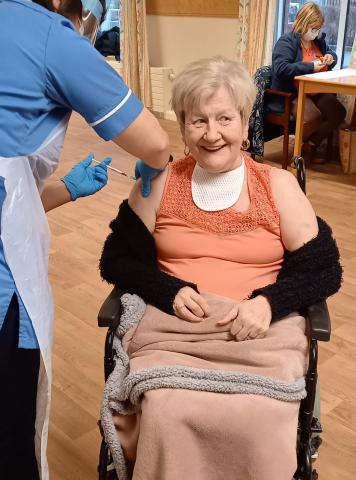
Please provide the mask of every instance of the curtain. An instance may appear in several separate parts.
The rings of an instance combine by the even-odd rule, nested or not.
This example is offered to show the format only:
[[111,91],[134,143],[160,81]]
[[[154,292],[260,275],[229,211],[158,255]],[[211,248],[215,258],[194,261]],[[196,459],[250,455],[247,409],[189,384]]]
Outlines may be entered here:
[[150,73],[148,51],[146,21],[146,0],[121,0],[121,46],[123,70],[123,78],[132,91],[139,97],[146,107],[151,107],[151,92]]
[[268,0],[268,13],[266,25],[266,31],[264,49],[262,63],[262,65],[270,65],[272,62],[272,53],[274,44],[274,40],[276,23],[278,7],[278,0]]
[[273,47],[274,31],[276,19],[277,5],[277,0],[239,0],[239,19],[238,50],[237,55],[239,60],[245,65],[250,74],[254,74],[258,67],[271,63],[271,56]]
[[247,61],[248,37],[248,20],[249,0],[239,0],[239,24],[237,42],[237,60],[246,66]]

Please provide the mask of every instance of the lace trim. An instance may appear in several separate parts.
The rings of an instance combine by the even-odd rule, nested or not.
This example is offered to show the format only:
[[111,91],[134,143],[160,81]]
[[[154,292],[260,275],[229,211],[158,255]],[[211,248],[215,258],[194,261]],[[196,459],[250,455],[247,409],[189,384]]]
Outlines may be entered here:
[[269,227],[279,227],[279,214],[272,197],[270,182],[271,166],[257,163],[244,154],[250,198],[249,208],[244,212],[239,212],[232,207],[219,211],[209,212],[199,209],[193,202],[191,190],[191,178],[196,161],[190,156],[172,163],[169,167],[169,173],[160,207],[158,212],[157,219],[162,215],[178,218],[193,226],[212,233],[225,234],[232,234],[254,230],[260,226]]

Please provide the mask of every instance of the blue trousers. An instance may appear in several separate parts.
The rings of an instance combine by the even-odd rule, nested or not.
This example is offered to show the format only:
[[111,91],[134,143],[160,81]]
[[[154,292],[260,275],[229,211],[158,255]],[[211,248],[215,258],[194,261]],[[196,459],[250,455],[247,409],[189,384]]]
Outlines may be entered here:
[[34,444],[35,430],[37,386],[40,362],[40,351],[36,349],[28,349],[18,348],[19,326],[19,313],[17,296],[14,294],[8,309],[0,334],[0,480],[39,480],[39,475],[35,455],[35,448]]

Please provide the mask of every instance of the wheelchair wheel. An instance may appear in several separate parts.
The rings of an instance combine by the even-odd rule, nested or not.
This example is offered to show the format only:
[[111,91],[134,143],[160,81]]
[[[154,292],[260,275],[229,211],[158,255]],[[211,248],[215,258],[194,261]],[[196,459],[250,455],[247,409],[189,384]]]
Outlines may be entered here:
[[117,476],[112,457],[109,449],[105,441],[102,439],[100,450],[98,470],[98,480],[119,480]]

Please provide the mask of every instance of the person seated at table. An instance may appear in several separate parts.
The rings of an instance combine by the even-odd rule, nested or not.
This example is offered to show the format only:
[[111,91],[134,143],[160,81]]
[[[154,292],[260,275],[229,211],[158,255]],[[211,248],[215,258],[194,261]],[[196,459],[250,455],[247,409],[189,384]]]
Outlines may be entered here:
[[[148,304],[145,315],[129,337],[124,337],[130,357],[130,374],[137,380],[143,373],[146,387],[138,406],[139,425],[123,415],[116,415],[116,424],[126,458],[134,463],[133,479],[174,480],[184,478],[199,480],[233,479],[274,480],[292,479],[296,466],[296,441],[299,403],[304,394],[296,388],[305,373],[307,352],[304,320],[297,311],[334,293],[339,289],[341,278],[338,249],[326,223],[317,217],[293,175],[287,171],[255,162],[244,152],[248,131],[248,121],[255,96],[255,87],[246,70],[236,62],[218,56],[190,63],[177,77],[173,83],[172,105],[177,117],[185,145],[185,157],[172,163],[153,180],[150,196],[143,198],[139,180],[110,226],[112,230],[105,243],[100,263],[102,278],[128,292],[137,294]],[[271,381],[286,389],[284,398],[269,390]],[[162,388],[162,372],[172,372],[172,382],[166,377]],[[130,427],[136,442],[128,440]],[[156,385],[150,389],[147,385],[152,378]],[[230,381],[221,385],[227,374]]]
[[[331,70],[337,64],[337,54],[326,44],[325,33],[319,33],[324,24],[324,16],[319,6],[312,1],[303,5],[298,12],[292,27],[292,31],[281,36],[275,45],[272,56],[272,77],[271,88],[293,93],[297,96],[298,83],[293,80],[295,76]],[[303,137],[304,143],[302,153],[307,158],[319,163],[326,161],[317,156],[317,148],[325,138],[339,127],[346,115],[346,111],[343,105],[337,99],[335,94],[322,93],[306,97],[304,115],[304,132]],[[297,97],[292,100],[292,114],[296,118],[297,106]],[[283,110],[283,105],[277,103],[282,100],[275,99],[275,109]]]

